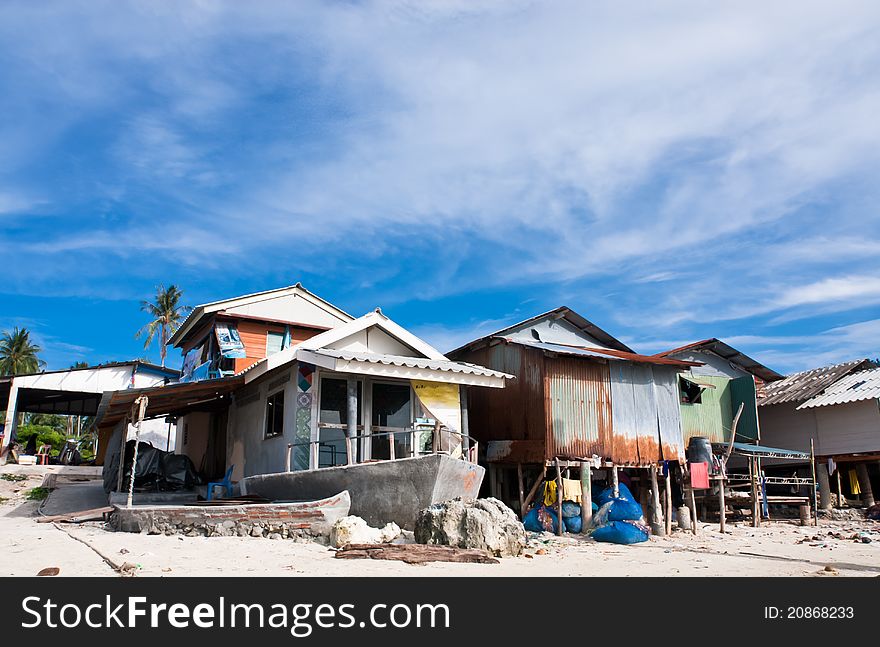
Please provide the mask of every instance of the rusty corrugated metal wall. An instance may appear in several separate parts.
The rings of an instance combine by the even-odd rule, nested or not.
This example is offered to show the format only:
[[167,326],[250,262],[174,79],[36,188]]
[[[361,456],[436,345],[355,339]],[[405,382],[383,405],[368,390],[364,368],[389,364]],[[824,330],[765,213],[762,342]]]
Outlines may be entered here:
[[515,375],[516,379],[508,381],[503,389],[473,387],[468,389],[468,413],[470,434],[482,443],[493,440],[533,440],[543,443],[545,439],[544,380],[544,356],[541,351],[514,344],[501,343],[455,356],[456,360],[469,362]]
[[680,400],[677,369],[669,367],[653,366],[652,370],[654,382],[655,399],[659,425],[662,456],[663,460],[670,460],[685,461],[685,450],[682,432]]
[[546,374],[545,383],[547,422],[547,457],[574,458],[589,457],[594,454],[608,456],[612,438],[611,382],[607,362],[586,361],[582,358],[571,358],[557,357],[545,359]]
[[659,436],[657,409],[655,401],[652,369],[650,365],[617,361],[609,363],[611,378],[611,390],[613,405],[613,439],[611,451],[611,458],[615,463],[625,465],[639,465],[653,463],[660,459]]

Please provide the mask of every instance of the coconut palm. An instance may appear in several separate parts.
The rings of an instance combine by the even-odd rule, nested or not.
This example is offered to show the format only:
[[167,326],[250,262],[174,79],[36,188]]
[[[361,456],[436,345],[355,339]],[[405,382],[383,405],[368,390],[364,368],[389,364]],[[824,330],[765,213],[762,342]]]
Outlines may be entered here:
[[141,302],[141,309],[149,314],[153,319],[136,333],[136,338],[146,335],[144,349],[149,348],[158,331],[159,334],[161,365],[165,367],[168,340],[180,326],[182,318],[192,308],[179,304],[183,293],[177,286],[171,285],[166,289],[163,285],[159,285],[153,302],[145,300]]
[[27,329],[15,327],[12,332],[6,331],[0,337],[0,375],[10,375],[35,373],[46,365],[37,355],[42,349],[30,341],[30,333]]

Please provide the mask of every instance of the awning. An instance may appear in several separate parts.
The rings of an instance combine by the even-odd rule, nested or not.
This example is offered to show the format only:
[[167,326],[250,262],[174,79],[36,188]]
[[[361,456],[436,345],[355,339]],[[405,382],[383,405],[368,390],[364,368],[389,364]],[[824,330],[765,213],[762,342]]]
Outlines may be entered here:
[[715,389],[717,386],[711,383],[703,382],[689,378],[681,377],[680,379],[684,381],[695,385],[702,389]]
[[314,350],[299,349],[296,354],[297,360],[313,364],[333,371],[378,376],[501,388],[505,379],[515,379],[512,375],[468,363],[384,354],[368,353],[321,348]]
[[[774,458],[798,460],[805,460],[809,461],[811,457],[809,453],[781,448],[776,448],[738,442],[734,442],[733,447],[733,453],[744,456],[764,458]],[[713,443],[713,449],[717,447],[726,451],[727,443]]]
[[171,414],[180,415],[199,405],[224,398],[244,384],[244,378],[240,376],[234,376],[218,379],[174,384],[142,389],[128,389],[109,393],[109,400],[102,404],[103,414],[100,410],[97,423],[101,428],[114,426],[126,416],[135,400],[142,395],[147,395],[149,400],[145,418],[154,418]]

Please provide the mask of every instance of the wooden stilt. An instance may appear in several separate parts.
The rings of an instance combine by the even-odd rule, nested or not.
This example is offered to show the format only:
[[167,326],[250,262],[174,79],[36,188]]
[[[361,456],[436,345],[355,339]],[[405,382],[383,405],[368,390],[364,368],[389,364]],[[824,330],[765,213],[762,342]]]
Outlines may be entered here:
[[659,489],[657,475],[657,469],[655,465],[648,467],[649,471],[651,494],[652,519],[651,528],[652,534],[663,537],[666,533],[662,510],[660,504]]
[[533,499],[538,492],[541,485],[545,480],[547,468],[545,463],[542,473],[530,489],[528,494],[525,499],[522,511],[520,516],[524,517],[530,506]]
[[812,437],[810,442],[811,450],[811,460],[810,460],[812,479],[812,485],[811,489],[812,497],[814,526],[818,526],[818,507],[816,481],[816,470],[814,448],[814,442]]
[[836,470],[837,498],[837,507],[842,509],[843,505],[842,485],[841,480],[841,473],[839,465]]
[[592,505],[591,482],[591,465],[587,462],[581,462],[581,472],[580,476],[582,493],[581,511],[582,525],[582,533],[586,533],[592,521]]
[[691,483],[688,483],[688,499],[692,522],[692,531],[694,535],[698,535],[698,528],[699,520],[697,514],[695,500],[694,490]]
[[718,484],[719,482],[719,529],[723,535],[726,531],[726,513],[725,490],[725,479],[723,473],[719,479]]
[[557,535],[563,535],[563,520],[562,509],[563,489],[562,474],[558,457],[555,458],[556,471],[557,493],[557,513],[558,517],[557,530]]
[[665,519],[666,525],[666,534],[671,536],[672,530],[672,524],[673,508],[671,482],[672,476],[671,470],[668,469],[665,481],[665,493],[666,515]]
[[493,463],[489,463],[489,481],[490,497],[494,498],[498,498],[497,477],[496,475],[498,467]]
[[519,497],[519,502],[522,516],[525,514],[524,506],[525,508],[525,503],[524,482],[522,464],[518,462],[517,467],[518,493]]
[[619,488],[618,469],[616,465],[612,465],[612,487],[613,495],[615,498],[619,497]]

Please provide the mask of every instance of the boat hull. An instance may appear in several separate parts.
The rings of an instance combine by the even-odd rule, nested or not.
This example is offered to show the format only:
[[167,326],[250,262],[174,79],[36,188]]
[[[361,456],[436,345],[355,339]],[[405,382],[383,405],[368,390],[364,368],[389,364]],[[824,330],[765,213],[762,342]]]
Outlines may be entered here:
[[434,454],[429,456],[301,471],[264,474],[247,477],[241,481],[242,493],[255,494],[272,500],[319,499],[347,489],[351,496],[351,514],[359,516],[375,527],[393,522],[406,529],[412,530],[419,511],[433,504],[457,498],[477,498],[485,472],[483,467],[441,454]]

